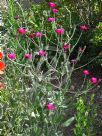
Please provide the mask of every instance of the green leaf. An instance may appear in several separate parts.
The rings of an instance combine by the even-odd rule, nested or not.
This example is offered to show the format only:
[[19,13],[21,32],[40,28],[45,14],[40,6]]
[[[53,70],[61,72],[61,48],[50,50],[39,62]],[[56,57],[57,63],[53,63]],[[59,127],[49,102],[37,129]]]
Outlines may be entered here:
[[86,136],[83,132],[83,135],[81,136]]
[[47,85],[47,87],[46,87],[48,92],[51,92],[52,90],[52,86],[51,85]]
[[68,127],[74,120],[76,118],[72,117],[71,118],[64,122],[62,126],[64,127]]

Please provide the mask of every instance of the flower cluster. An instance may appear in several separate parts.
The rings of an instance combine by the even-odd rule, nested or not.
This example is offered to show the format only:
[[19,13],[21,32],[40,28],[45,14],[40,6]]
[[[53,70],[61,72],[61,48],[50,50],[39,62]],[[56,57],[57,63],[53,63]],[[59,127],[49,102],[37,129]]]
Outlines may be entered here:
[[[45,34],[44,35],[42,29],[40,32],[39,30],[35,32],[31,30],[29,32],[29,28],[21,27],[20,26],[17,30],[17,34],[18,34],[17,36],[23,35],[29,39],[29,41],[40,41],[41,40],[45,37],[47,37],[47,33]],[[57,5],[53,2],[49,2],[48,5],[48,6],[50,9],[51,14],[49,14],[49,15],[47,18],[47,22],[49,22],[49,24],[56,24],[56,20],[57,20],[56,18],[58,11]],[[44,47],[40,45],[40,42],[38,42],[39,44],[39,45],[36,51],[34,52],[36,56],[40,58],[40,57],[42,58],[47,57],[47,53],[45,48],[42,48]],[[59,38],[57,39],[63,38],[63,35],[67,34],[65,33],[65,29],[62,29],[64,28],[58,25],[55,26],[57,27],[54,27],[53,33]],[[61,46],[62,53],[63,52],[67,54],[67,53],[71,54],[70,53],[72,47],[73,46],[69,44],[71,43],[65,42],[65,41],[61,39],[62,40],[61,43],[62,48]],[[32,53],[29,52],[31,51],[26,51],[25,49],[26,54],[25,52],[23,55],[24,60],[34,60],[32,59],[33,57]],[[16,53],[12,52],[7,54],[7,58],[12,61],[12,60],[16,60],[17,58],[17,57]],[[49,103],[46,105],[46,109],[49,111],[55,110],[56,107],[55,106],[53,103]],[[79,26],[79,29],[83,32],[87,31],[89,28],[89,26],[84,24]],[[97,82],[97,78],[95,77],[91,77],[89,80],[90,83],[92,84],[96,84]],[[86,77],[90,75],[90,72],[89,71],[85,69],[83,72],[83,75]],[[0,70],[4,70],[5,65],[4,64],[1,60],[0,62]],[[84,48],[83,50],[80,46],[78,52],[80,54],[84,52]],[[71,62],[74,66],[75,63],[76,65],[77,59],[72,59]],[[18,14],[17,16],[14,17],[15,20],[18,20],[19,18]],[[2,54],[0,54],[0,55],[2,59]],[[51,17],[50,15],[51,15],[52,15]]]
[[48,5],[51,9],[52,13],[56,13],[54,14],[58,13],[58,9],[56,9],[56,4],[52,2],[49,2]]
[[[16,58],[16,54],[14,53],[9,53],[8,55],[7,53],[7,58],[10,60],[15,60]],[[32,58],[32,54],[26,53],[24,55],[24,59],[31,59]]]
[[[97,78],[96,77],[92,77],[88,80],[93,84],[96,84],[97,82]],[[86,77],[87,76],[91,73],[87,70],[84,70],[83,73]]]
[[[0,107],[3,111],[2,117],[0,116],[1,124],[5,123],[4,125],[0,125],[0,133],[2,136],[7,135],[17,135],[52,136],[64,135],[61,131],[65,125],[65,127],[74,121],[78,124],[78,129],[80,128],[84,131],[81,135],[80,133],[74,135],[81,136],[83,135],[85,131],[83,128],[88,128],[84,125],[87,121],[86,117],[88,117],[87,112],[92,115],[89,108],[91,106],[95,107],[88,101],[92,101],[94,94],[92,97],[88,95],[88,100],[87,97],[87,93],[93,93],[93,91],[96,87],[99,82],[98,78],[93,75],[87,68],[82,71],[80,70],[87,64],[83,65],[79,64],[86,47],[81,44],[82,34],[88,33],[89,27],[87,24],[81,24],[80,22],[74,21],[78,24],[75,24],[71,13],[65,3],[61,9],[60,6],[60,0],[55,2],[48,2],[47,8],[48,10],[45,9],[45,4],[37,5],[33,5],[29,4],[30,8],[23,10],[21,5],[18,3],[13,5],[14,0],[9,0],[8,3],[9,8],[7,9],[10,13],[7,13],[7,23],[5,22],[7,29],[7,36],[8,40],[4,51],[5,55],[0,51],[0,74],[1,78],[0,85],[0,91],[4,89],[6,85],[6,88],[2,93],[0,101]],[[70,111],[73,107],[76,111],[74,113],[75,115],[63,123],[64,119],[66,115],[66,109]],[[19,15],[15,15],[18,10]],[[81,128],[79,124],[85,126]],[[5,72],[5,75],[1,75]],[[90,106],[86,105],[90,103]],[[80,23],[77,27],[75,26]],[[74,126],[77,127],[76,123]],[[91,121],[90,125],[93,123]],[[6,84],[3,84],[4,81]],[[83,119],[84,114],[85,118]],[[84,109],[83,111],[80,109]],[[2,110],[0,114],[1,116]],[[80,118],[80,114],[82,117]]]

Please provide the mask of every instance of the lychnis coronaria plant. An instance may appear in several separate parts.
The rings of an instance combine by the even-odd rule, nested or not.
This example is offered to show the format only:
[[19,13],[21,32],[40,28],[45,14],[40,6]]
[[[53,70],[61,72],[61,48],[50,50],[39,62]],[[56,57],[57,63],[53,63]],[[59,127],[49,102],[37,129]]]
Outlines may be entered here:
[[[2,103],[3,107],[3,114],[2,119],[3,125],[0,130],[2,135],[6,136],[10,135],[33,136],[62,136],[63,134],[62,128],[65,114],[65,110],[69,108],[68,103],[67,105],[68,99],[67,94],[70,89],[71,85],[71,76],[76,67],[75,67],[80,58],[84,52],[85,48],[77,50],[79,51],[73,59],[72,57],[73,52],[79,41],[82,34],[86,31],[88,31],[88,27],[83,24],[79,28],[80,33],[78,39],[73,41],[74,34],[76,33],[77,26],[71,23],[71,13],[65,5],[61,10],[66,10],[68,18],[68,30],[65,30],[63,23],[59,23],[59,16],[63,16],[64,20],[64,15],[60,12],[60,8],[58,8],[57,3],[50,2],[44,5],[35,5],[31,7],[27,10],[23,10],[22,6],[16,1],[16,6],[13,1],[9,0],[8,2],[8,6],[5,25],[7,32],[7,43],[5,49],[5,63],[6,67],[5,74],[6,89],[2,95],[3,95]],[[94,84],[98,83],[97,82],[97,78],[93,77],[90,79],[87,78],[90,73],[88,70],[84,70],[83,73],[85,79],[81,88],[73,97],[78,97],[83,88],[85,94]],[[44,7],[43,11],[40,10],[40,6]],[[85,84],[88,87],[84,87]],[[71,122],[67,123],[70,125]]]

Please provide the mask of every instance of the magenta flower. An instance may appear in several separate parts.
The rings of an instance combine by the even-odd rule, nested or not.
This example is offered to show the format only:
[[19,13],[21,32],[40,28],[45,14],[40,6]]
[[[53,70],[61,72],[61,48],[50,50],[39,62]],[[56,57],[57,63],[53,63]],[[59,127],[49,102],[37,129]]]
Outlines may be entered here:
[[17,57],[16,56],[15,53],[9,53],[7,56],[8,59],[13,60]]
[[70,45],[66,43],[63,45],[64,52],[65,51],[66,52],[70,47]]
[[90,81],[92,84],[96,84],[97,82],[97,78],[96,77],[92,77],[90,80]]
[[49,17],[48,20],[48,22],[54,22],[55,20],[55,18],[53,18]]
[[36,38],[40,38],[41,37],[41,33],[40,32],[36,32],[35,35]]
[[19,34],[25,34],[26,33],[26,29],[24,28],[18,28],[17,31]]
[[56,29],[55,32],[59,35],[65,34],[64,33],[64,29],[58,28],[60,29]]
[[28,35],[29,38],[34,38],[34,33],[31,33],[29,34]]
[[39,50],[37,53],[37,55],[41,56],[45,56],[45,54],[46,54],[44,50]]
[[89,71],[88,70],[84,70],[83,73],[85,76],[89,75]]
[[55,8],[56,6],[57,5],[53,2],[49,2],[48,5],[50,8]]
[[30,54],[26,53],[25,55],[24,53],[24,59],[31,59],[32,58],[32,54]]
[[47,110],[50,110],[48,111],[53,110],[55,109],[55,107],[53,103],[52,103],[48,103],[50,104],[47,104],[46,108],[47,106]]
[[18,20],[19,16],[18,15],[13,18],[16,20]]
[[55,14],[58,13],[58,9],[53,9],[51,10],[53,14],[54,12]]
[[80,25],[80,30],[85,31],[86,31],[90,28],[86,25]]

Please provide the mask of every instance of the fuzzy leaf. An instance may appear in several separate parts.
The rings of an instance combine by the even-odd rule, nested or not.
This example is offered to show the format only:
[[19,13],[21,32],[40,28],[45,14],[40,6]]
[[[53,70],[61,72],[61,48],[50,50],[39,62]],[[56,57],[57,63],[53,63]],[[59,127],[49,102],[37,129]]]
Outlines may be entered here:
[[63,127],[67,127],[73,122],[75,118],[73,117],[72,117],[63,123]]

